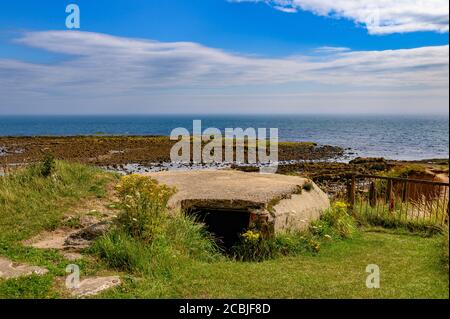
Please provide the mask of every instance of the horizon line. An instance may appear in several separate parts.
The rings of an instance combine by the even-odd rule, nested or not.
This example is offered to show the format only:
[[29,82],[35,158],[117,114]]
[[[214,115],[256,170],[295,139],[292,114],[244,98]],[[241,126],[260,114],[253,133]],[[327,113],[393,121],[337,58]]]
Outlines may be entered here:
[[96,116],[107,116],[112,117],[129,116],[153,116],[157,117],[162,116],[171,116],[175,117],[180,116],[293,116],[291,115],[300,116],[344,116],[446,116],[450,116],[449,112],[431,112],[399,113],[378,113],[374,112],[364,113],[360,112],[344,113],[334,113],[330,112],[316,113],[294,113],[296,112],[288,113],[275,113],[265,112],[263,113],[65,113],[57,113],[35,114],[34,113],[22,114],[18,113],[0,114],[0,117],[62,117],[83,116],[81,117]]

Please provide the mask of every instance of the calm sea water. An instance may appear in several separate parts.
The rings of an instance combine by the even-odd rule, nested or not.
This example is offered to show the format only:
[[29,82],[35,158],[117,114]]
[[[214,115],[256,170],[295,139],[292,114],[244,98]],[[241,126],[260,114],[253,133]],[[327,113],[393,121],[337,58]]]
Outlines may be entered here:
[[340,116],[322,115],[318,116],[306,115],[214,116],[204,116],[200,115],[188,116],[181,116],[29,116],[24,117],[14,116],[0,116],[0,136],[79,135],[107,134],[112,135],[169,135],[173,128],[184,127],[192,131],[192,120],[198,119],[203,121],[203,128],[214,127],[221,129],[238,127],[245,128],[279,128],[280,139],[286,141],[312,141],[322,144],[334,145],[352,149],[358,156],[373,156],[407,160],[449,157],[449,116]]

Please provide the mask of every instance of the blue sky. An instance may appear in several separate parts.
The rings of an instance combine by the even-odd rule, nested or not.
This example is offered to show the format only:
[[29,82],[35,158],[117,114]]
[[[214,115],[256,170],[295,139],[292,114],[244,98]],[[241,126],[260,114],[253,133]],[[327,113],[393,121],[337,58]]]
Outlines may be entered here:
[[[324,113],[359,112],[447,112],[448,94],[448,5],[440,0],[421,1],[403,0],[404,14],[398,12],[398,3],[385,1],[374,10],[366,8],[381,1],[367,0],[364,7],[348,5],[349,1],[267,0],[232,1],[228,0],[94,0],[73,0],[81,9],[81,30],[66,30],[65,23],[67,1],[33,1],[17,0],[0,3],[0,81],[6,94],[0,103],[0,114],[13,113],[24,114],[40,112],[45,113],[128,113],[251,112],[311,113],[311,108]],[[368,13],[376,13],[382,27],[374,27],[364,20]],[[135,55],[141,49],[146,55]]]

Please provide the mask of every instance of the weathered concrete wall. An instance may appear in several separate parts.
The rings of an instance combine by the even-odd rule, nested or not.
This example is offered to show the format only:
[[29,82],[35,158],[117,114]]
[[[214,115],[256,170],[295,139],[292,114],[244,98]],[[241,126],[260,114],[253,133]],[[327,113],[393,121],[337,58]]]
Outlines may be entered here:
[[314,189],[308,192],[305,190],[300,194],[294,194],[288,199],[281,200],[278,204],[274,206],[272,211],[274,223],[274,228],[275,232],[290,230],[303,230],[307,228],[312,221],[319,219],[323,211],[324,211],[330,207],[329,197],[314,184],[313,185]]
[[[169,208],[187,210],[191,205],[198,208],[235,209],[247,209],[250,213],[249,225],[262,222],[268,223],[268,231],[299,230],[305,229],[311,221],[319,218],[322,212],[329,207],[329,201],[327,195],[316,185],[309,180],[301,177],[271,174],[247,173],[229,170],[216,170],[212,171],[173,171],[144,174],[166,185],[177,188],[177,192],[169,202]],[[313,189],[309,191],[302,189],[307,182],[313,184]]]

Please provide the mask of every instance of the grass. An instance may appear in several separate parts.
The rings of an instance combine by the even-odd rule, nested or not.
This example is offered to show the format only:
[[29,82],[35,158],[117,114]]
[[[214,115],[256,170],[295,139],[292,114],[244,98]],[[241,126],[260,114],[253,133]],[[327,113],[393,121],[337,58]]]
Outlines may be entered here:
[[6,281],[0,281],[0,298],[21,299],[44,299],[57,298],[59,294],[55,291],[53,291],[53,277],[50,275],[41,276],[33,275],[32,276],[19,278]]
[[[409,207],[409,211],[416,211],[416,209],[411,208],[413,204],[396,204],[391,212],[388,205],[383,201],[378,200],[375,206],[373,208],[369,203],[357,201],[355,205],[353,214],[360,224],[364,226],[370,225],[373,226],[380,226],[385,228],[400,229],[405,229],[409,231],[421,233],[435,234],[442,233],[444,227],[441,222],[445,219],[446,208],[434,203],[428,206],[427,214],[423,214],[421,217],[411,215],[407,210]],[[422,207],[427,207],[423,205]]]
[[90,250],[92,254],[99,257],[110,268],[117,271],[124,271],[137,276],[148,276],[154,278],[170,278],[176,271],[177,267],[184,264],[190,260],[211,261],[223,258],[218,252],[213,240],[209,238],[210,235],[204,230],[203,226],[196,223],[190,218],[180,214],[171,217],[169,222],[164,225],[165,231],[155,236],[150,244],[137,239],[120,227],[113,230],[109,233],[98,240]]
[[[218,254],[217,249],[202,226],[181,214],[177,214],[155,219],[151,201],[154,195],[165,190],[155,186],[155,190],[148,193],[131,190],[149,209],[142,215],[128,219],[126,228],[119,224],[109,233],[97,241],[89,252],[91,256],[77,263],[82,271],[82,276],[117,273],[121,275],[123,283],[120,287],[106,292],[97,298],[444,298],[449,299],[448,268],[443,265],[448,258],[448,234],[421,236],[406,230],[375,228],[354,232],[350,221],[341,218],[344,207],[315,224],[316,228],[309,239],[320,240],[320,250],[312,251],[305,248],[304,241],[293,235],[278,236],[276,240],[286,251],[269,260],[258,262],[240,262]],[[66,276],[65,269],[70,262],[64,259],[59,252],[25,247],[20,243],[44,230],[51,230],[62,225],[64,213],[84,199],[105,196],[108,183],[115,181],[116,177],[91,167],[57,161],[52,175],[46,178],[39,173],[39,167],[34,167],[0,178],[0,255],[14,260],[48,268],[50,272],[41,277],[35,276],[11,280],[0,280],[0,298],[62,298],[68,296],[55,284]],[[372,290],[365,287],[367,274],[365,270],[368,264],[377,264],[381,270],[381,289]],[[133,201],[123,193],[132,214],[141,213],[133,208]],[[152,229],[141,228],[141,224],[133,224],[135,219],[151,225]],[[122,205],[122,214],[128,212]]]
[[[313,224],[315,232],[303,234],[316,241],[320,238],[320,248],[313,251],[307,249],[299,234],[281,236],[267,239],[258,231],[248,231],[243,236],[243,243],[236,247],[244,250],[237,259],[221,258],[217,260],[203,261],[198,258],[181,254],[176,255],[170,243],[160,247],[157,240],[156,246],[161,249],[153,250],[154,241],[150,246],[140,245],[138,240],[133,240],[129,233],[122,235],[114,244],[109,237],[100,241],[103,253],[112,253],[112,256],[105,256],[107,261],[117,263],[118,269],[124,270],[123,265],[136,276],[129,278],[122,287],[105,293],[102,297],[113,298],[327,298],[448,298],[448,275],[439,261],[442,256],[441,238],[437,236],[426,238],[409,233],[357,232],[354,226],[354,221],[346,214],[347,206],[343,203],[336,203],[324,216],[321,220]],[[364,271],[369,264],[377,264],[382,271],[382,289],[376,290],[368,289],[365,285],[368,274]],[[286,257],[278,253],[280,247],[287,248]],[[150,271],[141,271],[144,266],[150,267]],[[262,261],[261,255],[267,257],[267,261]],[[126,195],[132,200],[133,192]],[[123,253],[118,256],[113,254],[119,251]],[[292,243],[297,238],[299,243]]]
[[[108,298],[318,298],[449,298],[448,275],[438,262],[441,254],[440,237],[426,238],[409,234],[394,234],[379,232],[363,232],[351,240],[332,242],[324,246],[318,255],[304,254],[294,257],[285,257],[258,263],[245,263],[230,261],[222,261],[209,263],[193,261],[184,264],[175,271],[171,278],[156,280],[144,277],[136,280],[130,280],[121,288],[102,295]],[[373,290],[366,288],[365,281],[368,274],[364,272],[368,264],[378,264],[381,270],[381,289]]]
[[56,296],[48,286],[54,276],[61,276],[65,274],[65,267],[69,262],[62,257],[60,253],[52,250],[42,250],[24,246],[21,242],[34,236],[43,231],[50,231],[60,226],[63,222],[64,214],[81,200],[104,196],[107,184],[117,179],[114,175],[104,173],[98,169],[78,164],[71,164],[57,161],[51,175],[45,178],[42,174],[42,167],[38,165],[19,170],[5,177],[0,177],[0,255],[8,258],[16,262],[23,262],[38,266],[45,267],[49,270],[49,274],[41,278],[37,277],[23,278],[10,281],[0,281],[0,298],[39,298]]
[[52,230],[58,226],[67,210],[81,199],[88,197],[101,197],[105,195],[105,186],[115,178],[95,168],[77,164],[69,164],[62,162],[56,162],[54,174],[48,177],[41,176],[39,166],[34,166],[17,172],[0,179],[0,243],[17,242],[28,238],[44,230]]
[[213,260],[219,257],[218,249],[212,237],[205,230],[203,225],[196,223],[194,219],[180,212],[168,212],[166,207],[169,199],[176,190],[160,184],[155,180],[137,175],[130,175],[122,178],[116,189],[120,200],[121,211],[118,216],[115,227],[106,235],[98,239],[90,251],[101,259],[110,267],[119,271],[126,271],[133,274],[156,277],[171,277],[175,266],[189,259],[202,260]]
[[448,274],[449,270],[449,232],[448,227],[449,226],[445,227],[442,236],[442,250],[443,250],[441,259],[445,269],[447,272]]

